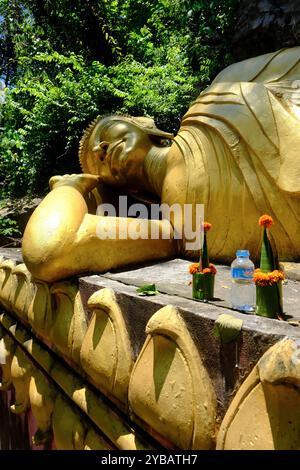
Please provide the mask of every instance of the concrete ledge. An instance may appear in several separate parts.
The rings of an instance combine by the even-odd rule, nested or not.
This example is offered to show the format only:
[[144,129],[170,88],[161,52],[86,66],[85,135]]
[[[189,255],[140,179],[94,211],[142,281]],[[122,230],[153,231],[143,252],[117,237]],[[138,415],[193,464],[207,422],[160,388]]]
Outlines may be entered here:
[[282,262],[281,264],[280,262],[280,267],[284,272],[287,278],[296,281],[300,281],[300,263],[286,262]]
[[[218,417],[222,419],[234,393],[266,350],[277,341],[285,337],[300,339],[300,326],[293,326],[287,322],[263,318],[234,311],[229,308],[230,284],[230,269],[226,266],[219,266],[215,286],[216,299],[211,302],[201,302],[191,299],[191,277],[188,272],[188,261],[178,259],[161,263],[157,263],[101,275],[82,276],[78,280],[80,292],[88,322],[92,316],[88,308],[87,301],[92,294],[102,288],[110,288],[114,291],[118,303],[123,312],[129,335],[134,358],[136,359],[146,339],[145,330],[147,323],[154,313],[166,305],[176,306],[185,322],[214,385],[219,404]],[[219,316],[224,313],[228,313],[243,321],[242,330],[238,340],[223,345],[213,334],[214,323]],[[299,282],[289,280],[284,286],[284,309],[288,316],[294,320],[300,317],[298,310],[300,295]],[[152,297],[141,297],[136,293],[137,286],[155,283],[160,293]],[[22,260],[20,250],[1,249],[0,256],[14,260],[18,263]]]
[[[113,289],[124,314],[135,356],[137,357],[145,340],[145,328],[148,321],[155,312],[166,305],[172,305],[177,307],[189,330],[196,344],[205,366],[213,382],[219,404],[218,417],[222,418],[235,392],[259,359],[269,347],[284,337],[296,338],[300,339],[300,328],[292,326],[285,322],[235,312],[226,308],[173,295],[161,294],[151,297],[142,297],[137,294],[135,286],[125,284],[107,277],[109,275],[101,276],[95,275],[79,278],[79,284],[80,292],[87,315],[91,315],[87,307],[87,301],[90,296],[99,289],[107,287]],[[228,313],[243,320],[242,332],[238,340],[224,345],[213,334],[214,322],[222,313]]]
[[19,264],[23,262],[22,253],[22,252],[21,248],[6,248],[0,247],[0,257],[3,257],[4,259],[8,259],[12,260],[16,262],[16,264]]
[[[190,262],[182,259],[175,259],[165,262],[152,264],[143,267],[133,268],[111,273],[107,273],[100,276],[110,279],[118,281],[128,285],[138,286],[155,283],[156,287],[160,292],[172,295],[181,298],[192,299],[191,276],[188,271]],[[221,265],[216,265],[218,271],[215,280],[215,300],[207,302],[217,307],[224,307],[231,310],[230,303],[231,282],[230,267]],[[283,289],[283,307],[288,319],[300,319],[300,312],[298,306],[300,299],[300,284],[291,279],[284,281]],[[293,265],[293,272],[298,271],[295,267],[296,263],[288,263]]]

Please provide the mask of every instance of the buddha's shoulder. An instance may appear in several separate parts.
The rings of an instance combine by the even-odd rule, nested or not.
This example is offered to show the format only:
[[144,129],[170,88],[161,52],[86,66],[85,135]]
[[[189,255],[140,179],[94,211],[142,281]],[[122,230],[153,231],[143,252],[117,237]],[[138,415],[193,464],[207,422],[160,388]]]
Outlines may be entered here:
[[297,78],[299,72],[300,46],[290,48],[286,48],[273,52],[250,58],[230,65],[219,73],[211,84],[229,82],[263,82],[278,81],[288,73],[291,79]]
[[162,189],[161,199],[162,203],[165,203],[171,205],[175,203],[180,203],[184,204],[186,202],[187,180],[187,174],[186,163],[184,157],[178,148],[173,144],[172,148],[168,155],[166,172]]

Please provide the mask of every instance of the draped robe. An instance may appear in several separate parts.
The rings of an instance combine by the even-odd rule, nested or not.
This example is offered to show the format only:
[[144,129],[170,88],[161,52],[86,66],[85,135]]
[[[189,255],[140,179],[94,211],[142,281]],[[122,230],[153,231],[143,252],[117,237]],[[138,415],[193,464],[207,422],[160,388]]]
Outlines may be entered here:
[[300,66],[300,47],[288,48],[231,65],[220,73],[208,88],[203,91],[192,105],[183,118],[180,129],[175,141],[185,160],[187,172],[187,203],[203,203],[205,208],[205,219],[213,224],[213,229],[209,234],[209,251],[212,258],[228,262],[234,258],[236,248],[249,249],[252,257],[257,258],[260,250],[261,232],[257,219],[265,213],[270,214],[274,219],[275,224],[271,231],[280,259],[291,260],[300,259]]

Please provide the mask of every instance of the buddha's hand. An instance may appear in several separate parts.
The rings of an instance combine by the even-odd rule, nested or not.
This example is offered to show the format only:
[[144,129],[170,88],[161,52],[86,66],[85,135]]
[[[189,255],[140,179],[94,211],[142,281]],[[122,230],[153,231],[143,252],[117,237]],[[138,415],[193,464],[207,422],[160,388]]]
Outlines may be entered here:
[[64,186],[70,186],[76,188],[82,195],[86,195],[93,189],[97,186],[100,181],[100,177],[95,175],[89,174],[68,174],[61,176],[55,176],[51,178],[49,182],[50,190],[56,189],[57,187]]

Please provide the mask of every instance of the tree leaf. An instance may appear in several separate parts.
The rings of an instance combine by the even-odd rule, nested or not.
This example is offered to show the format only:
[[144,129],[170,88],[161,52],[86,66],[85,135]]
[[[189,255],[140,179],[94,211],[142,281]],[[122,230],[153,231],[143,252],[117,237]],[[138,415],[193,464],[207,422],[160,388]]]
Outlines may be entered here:
[[221,342],[226,344],[236,339],[240,333],[242,328],[243,321],[231,315],[227,314],[221,314],[215,322],[213,331],[213,335],[220,338]]
[[147,284],[137,288],[136,293],[137,291],[138,295],[145,296],[150,296],[158,294],[159,292],[156,288],[155,284]]

